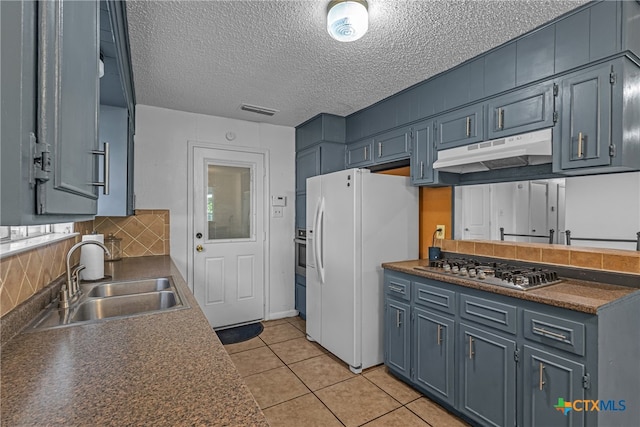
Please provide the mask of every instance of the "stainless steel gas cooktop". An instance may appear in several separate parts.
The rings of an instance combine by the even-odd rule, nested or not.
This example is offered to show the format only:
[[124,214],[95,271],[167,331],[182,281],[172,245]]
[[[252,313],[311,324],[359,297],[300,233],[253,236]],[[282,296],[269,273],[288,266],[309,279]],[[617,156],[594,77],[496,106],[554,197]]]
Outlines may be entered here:
[[563,280],[558,278],[557,271],[541,268],[509,264],[508,262],[491,262],[481,261],[470,258],[457,258],[446,258],[429,262],[429,267],[415,267],[415,269],[441,273],[479,282],[520,290],[530,290],[559,283]]

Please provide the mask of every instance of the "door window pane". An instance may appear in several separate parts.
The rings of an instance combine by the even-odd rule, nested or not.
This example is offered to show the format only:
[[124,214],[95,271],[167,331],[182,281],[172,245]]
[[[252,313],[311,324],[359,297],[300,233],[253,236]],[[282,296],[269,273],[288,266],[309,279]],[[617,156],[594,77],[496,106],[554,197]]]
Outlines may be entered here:
[[208,169],[206,203],[209,240],[251,238],[251,215],[253,210],[251,192],[251,167],[245,167],[217,165],[209,164]]

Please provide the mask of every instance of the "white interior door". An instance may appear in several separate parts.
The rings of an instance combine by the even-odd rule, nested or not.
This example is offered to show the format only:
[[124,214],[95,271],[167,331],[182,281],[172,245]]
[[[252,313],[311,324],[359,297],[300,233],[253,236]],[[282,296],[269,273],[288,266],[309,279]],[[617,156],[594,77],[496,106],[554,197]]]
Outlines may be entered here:
[[490,229],[491,225],[490,216],[491,218],[491,196],[489,183],[482,185],[477,185],[460,187],[462,192],[462,204],[463,208],[462,217],[462,224],[464,224],[462,239],[467,240],[472,239],[485,240],[489,240],[491,237]]
[[264,318],[264,246],[265,240],[264,217],[264,155],[259,153],[199,147],[194,147],[193,158],[193,269],[193,293],[213,328],[246,323]]

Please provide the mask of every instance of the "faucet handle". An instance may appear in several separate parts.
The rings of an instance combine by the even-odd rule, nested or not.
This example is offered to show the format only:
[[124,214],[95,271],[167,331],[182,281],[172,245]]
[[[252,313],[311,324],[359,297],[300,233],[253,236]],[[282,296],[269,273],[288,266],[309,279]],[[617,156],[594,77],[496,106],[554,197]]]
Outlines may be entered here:
[[72,270],[71,275],[71,283],[69,284],[70,288],[70,297],[73,298],[80,294],[80,285],[79,272],[87,267],[81,264]]

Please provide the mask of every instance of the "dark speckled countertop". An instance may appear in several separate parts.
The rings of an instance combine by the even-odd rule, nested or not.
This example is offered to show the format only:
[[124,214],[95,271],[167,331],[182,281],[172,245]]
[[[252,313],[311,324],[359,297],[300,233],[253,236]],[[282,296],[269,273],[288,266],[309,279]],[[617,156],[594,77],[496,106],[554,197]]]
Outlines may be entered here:
[[267,421],[174,265],[168,256],[123,259],[115,264],[113,281],[171,275],[192,307],[187,309],[49,330],[19,334],[2,347],[1,364],[1,422],[2,426],[59,425],[69,426],[110,425],[268,426]]
[[640,290],[628,287],[569,279],[565,279],[561,283],[531,290],[523,291],[497,286],[438,272],[437,270],[429,271],[414,268],[428,266],[428,260],[409,260],[411,261],[391,262],[382,264],[383,268],[450,283],[462,286],[500,294],[521,299],[550,305],[591,314],[596,314],[599,308]]

